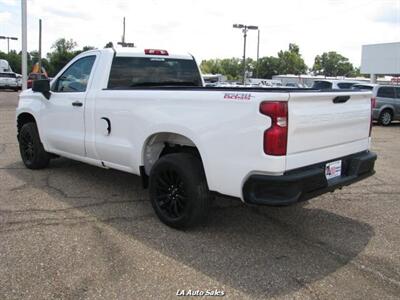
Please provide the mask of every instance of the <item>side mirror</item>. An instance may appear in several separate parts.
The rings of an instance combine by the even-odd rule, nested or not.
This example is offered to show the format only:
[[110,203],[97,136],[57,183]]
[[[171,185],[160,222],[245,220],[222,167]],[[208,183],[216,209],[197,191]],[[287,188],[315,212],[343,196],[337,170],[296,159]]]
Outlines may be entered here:
[[50,92],[50,81],[46,79],[42,79],[38,80],[34,80],[32,84],[32,91],[35,92],[39,92],[43,94],[45,98],[49,100],[50,98],[51,93]]

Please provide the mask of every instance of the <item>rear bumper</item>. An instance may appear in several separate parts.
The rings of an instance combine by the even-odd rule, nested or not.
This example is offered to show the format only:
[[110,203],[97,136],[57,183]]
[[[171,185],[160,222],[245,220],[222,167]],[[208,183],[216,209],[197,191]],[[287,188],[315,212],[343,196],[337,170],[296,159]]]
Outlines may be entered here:
[[[289,171],[281,176],[257,175],[253,175],[248,178],[243,187],[243,195],[245,203],[264,205],[287,205],[310,199],[325,193],[334,191],[334,190],[361,180],[375,174],[374,165],[378,155],[369,151],[363,152],[317,164]],[[342,160],[342,176],[328,180],[325,177],[325,166],[327,162]]]

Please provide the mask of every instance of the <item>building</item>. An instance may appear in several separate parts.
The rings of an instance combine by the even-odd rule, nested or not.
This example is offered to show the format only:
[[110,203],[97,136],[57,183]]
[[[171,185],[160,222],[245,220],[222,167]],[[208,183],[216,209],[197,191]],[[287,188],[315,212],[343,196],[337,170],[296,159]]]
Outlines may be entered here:
[[387,43],[379,44],[363,45],[362,48],[361,73],[364,74],[371,74],[371,83],[376,83],[378,75],[400,76],[400,42],[396,42],[394,43]]

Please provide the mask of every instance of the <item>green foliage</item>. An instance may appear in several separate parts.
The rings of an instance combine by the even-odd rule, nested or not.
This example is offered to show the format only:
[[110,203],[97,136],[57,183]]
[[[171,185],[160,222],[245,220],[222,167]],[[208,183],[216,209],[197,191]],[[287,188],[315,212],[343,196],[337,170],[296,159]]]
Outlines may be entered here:
[[[253,77],[266,78],[270,78],[274,75],[281,74],[301,74],[306,72],[307,67],[300,53],[298,45],[293,44],[289,44],[289,50],[279,52],[277,57],[270,56],[268,57],[263,57],[259,59],[258,63],[250,58],[246,59],[246,70],[253,72]],[[242,60],[237,58],[232,58],[230,59],[217,59],[203,60],[200,66],[203,73],[214,74],[223,74],[230,80],[237,80],[243,76],[243,67]]]
[[77,46],[76,42],[71,39],[67,40],[64,38],[60,38],[54,43],[52,47],[53,51],[47,54],[47,58],[49,62],[51,67],[48,71],[49,75],[52,76],[56,75],[60,71],[76,54],[76,52],[72,50]]
[[257,68],[256,76],[254,77],[262,78],[266,78],[271,79],[273,75],[278,75],[279,73],[279,68],[280,62],[279,58],[271,56],[267,57],[263,57],[259,59]]
[[[238,80],[243,72],[243,67],[242,60],[238,58],[231,58],[229,59],[217,59],[203,60],[200,65],[203,74],[222,74],[227,76],[228,80]],[[252,63],[251,59],[246,61],[247,65],[248,64]]]
[[337,52],[332,51],[330,52],[325,52],[321,55],[316,55],[314,65],[312,69],[316,75],[334,76],[349,76],[347,77],[356,76],[359,74],[359,69],[355,69],[348,59]]
[[[59,39],[53,44],[52,49],[53,51],[47,54],[47,58],[42,57],[41,62],[42,65],[51,77],[56,75],[71,59],[82,52],[90,50],[95,49],[94,47],[90,46],[85,46],[80,50],[74,50],[78,44],[71,39],[67,40],[64,38]],[[21,69],[22,53],[18,53],[17,54],[15,50],[11,50],[9,54],[0,51],[0,59],[4,59],[8,61],[13,71],[17,73],[21,73]],[[28,53],[27,61],[28,59],[28,73],[30,73],[32,69],[33,65],[39,61],[39,56],[38,51],[32,51]]]
[[280,74],[293,74],[298,75],[303,74],[307,71],[307,67],[302,57],[301,56],[299,48],[296,44],[289,44],[289,50],[284,51],[280,50],[278,54],[279,64],[278,70]]

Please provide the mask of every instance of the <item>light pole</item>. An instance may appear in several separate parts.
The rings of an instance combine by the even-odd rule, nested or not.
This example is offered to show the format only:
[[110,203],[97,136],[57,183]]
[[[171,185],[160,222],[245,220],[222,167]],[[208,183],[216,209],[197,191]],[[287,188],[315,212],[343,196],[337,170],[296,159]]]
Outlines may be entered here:
[[39,19],[39,49],[38,53],[39,59],[38,63],[39,65],[39,72],[41,75],[42,71],[42,64],[41,60],[42,56],[42,21],[43,20]]
[[256,69],[256,73],[258,79],[259,76],[259,53],[260,37],[260,29],[258,29],[257,47],[257,54]]
[[22,72],[22,88],[23,90],[27,89],[27,0],[21,0],[21,22],[22,42]]
[[250,30],[258,30],[258,26],[248,25],[239,24],[235,24],[234,23],[233,28],[242,29],[243,34],[244,38],[244,42],[243,59],[243,84],[245,84],[246,78],[246,45],[247,31]]
[[18,38],[16,37],[0,36],[0,39],[7,39],[7,54],[9,54],[9,41],[12,40],[18,40]]

